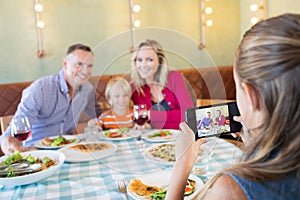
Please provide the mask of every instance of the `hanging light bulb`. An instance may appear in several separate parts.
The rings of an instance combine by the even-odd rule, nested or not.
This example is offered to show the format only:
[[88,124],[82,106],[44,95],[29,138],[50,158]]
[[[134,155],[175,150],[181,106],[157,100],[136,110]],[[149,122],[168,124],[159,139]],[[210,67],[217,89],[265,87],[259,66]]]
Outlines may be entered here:
[[205,7],[205,12],[207,15],[212,14],[213,10],[211,7],[207,7],[206,9]]
[[256,24],[259,20],[260,19],[256,17],[252,17],[251,20],[250,20],[252,25]]
[[45,26],[45,22],[41,20],[38,20],[36,24],[37,27],[41,29],[43,29]]
[[253,11],[254,12],[258,10],[258,5],[257,4],[253,4],[249,6],[250,11]]
[[141,25],[141,21],[139,20],[135,20],[133,24],[134,24],[134,27],[140,27]]
[[138,4],[135,4],[132,9],[134,10],[132,11],[136,13],[140,12],[141,8],[142,7]]
[[206,26],[210,27],[213,26],[213,20],[210,19],[206,21]]
[[36,12],[42,12],[43,10],[43,6],[41,4],[37,3],[38,4],[35,4],[34,8]]

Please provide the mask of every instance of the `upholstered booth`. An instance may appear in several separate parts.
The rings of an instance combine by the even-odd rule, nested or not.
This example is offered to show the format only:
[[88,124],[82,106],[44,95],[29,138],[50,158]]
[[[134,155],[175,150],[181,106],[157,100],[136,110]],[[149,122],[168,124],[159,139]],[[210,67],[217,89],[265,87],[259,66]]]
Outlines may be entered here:
[[[218,99],[235,100],[235,86],[233,78],[233,66],[221,66],[219,67],[197,68],[192,68],[179,70],[185,78],[195,103],[195,99]],[[20,101],[23,89],[27,87],[32,82],[20,82],[22,83],[0,84],[0,117],[3,116],[12,115],[15,113],[17,106]],[[104,93],[107,82],[112,78],[116,76],[125,76],[129,81],[130,77],[128,74],[115,74],[113,75],[109,75],[95,76],[91,77],[90,81],[95,87],[97,101],[105,110],[106,101]],[[83,116],[80,122],[82,123],[86,122],[87,118]]]

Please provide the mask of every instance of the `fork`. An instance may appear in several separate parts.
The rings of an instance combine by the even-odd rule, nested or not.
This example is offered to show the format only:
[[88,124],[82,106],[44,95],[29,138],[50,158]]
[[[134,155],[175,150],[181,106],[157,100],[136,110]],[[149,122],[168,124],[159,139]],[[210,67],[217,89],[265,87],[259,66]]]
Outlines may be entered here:
[[0,165],[0,170],[4,170],[9,167],[12,166],[10,167],[17,168],[24,168],[29,166],[29,161],[23,159],[18,161],[17,161],[13,163],[5,165]]
[[128,200],[128,198],[127,191],[126,186],[127,188],[125,180],[119,180],[117,183],[118,188],[119,192],[124,193],[124,194],[126,198],[126,200]]

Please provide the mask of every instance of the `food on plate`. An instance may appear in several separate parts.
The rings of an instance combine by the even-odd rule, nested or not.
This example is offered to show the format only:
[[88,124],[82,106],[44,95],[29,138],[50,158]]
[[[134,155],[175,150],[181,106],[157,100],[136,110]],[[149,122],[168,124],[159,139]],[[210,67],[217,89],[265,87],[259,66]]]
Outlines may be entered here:
[[208,126],[204,126],[203,130],[209,130],[212,129]]
[[221,133],[219,134],[223,133],[227,133],[229,131],[224,128],[221,128],[217,130],[217,133]]
[[196,182],[194,180],[188,179],[187,182],[184,195],[187,196],[188,196],[194,193],[195,191]]
[[146,197],[152,194],[160,191],[164,189],[157,186],[151,186],[144,184],[141,180],[137,179],[132,179],[130,182],[129,187],[129,191],[136,193],[137,195]]
[[70,139],[66,139],[65,137],[61,136],[54,138],[46,138],[42,139],[42,144],[46,146],[51,146],[55,147],[56,146],[60,146],[70,144],[76,142],[76,138]]
[[156,132],[148,136],[148,138],[163,137],[170,136],[173,134],[168,130],[163,130]]
[[[187,182],[185,190],[184,196],[188,196],[194,193],[195,192],[195,188],[196,182],[194,180],[188,179]],[[164,190],[159,191],[150,195],[151,199],[154,200],[164,200],[166,196],[167,190],[164,189]]]
[[128,132],[129,132],[130,129],[125,127],[126,128],[122,128],[115,130],[110,130],[104,131],[104,133],[105,137],[110,138],[121,138],[126,137]]
[[171,144],[162,144],[154,147],[149,150],[149,153],[155,158],[161,159],[168,162],[174,162],[175,160],[175,145],[170,143]]
[[[148,199],[148,197],[153,200],[164,200],[166,196],[167,190],[167,189],[155,185],[153,186],[144,184],[141,180],[137,179],[132,179],[129,184],[129,191],[132,192],[136,193],[137,195],[142,196]],[[194,180],[188,179],[187,182],[185,190],[184,196],[188,196],[194,193],[195,191],[196,182]]]
[[[176,159],[175,154],[175,144],[173,143],[167,143],[163,144],[160,145],[156,146],[155,146],[149,149],[148,150],[146,154],[146,158],[147,157],[153,160],[168,162],[175,162]],[[199,156],[201,153],[201,148],[199,151]]]
[[165,190],[162,190],[158,192],[151,194],[150,197],[152,200],[164,200],[166,196],[167,190],[163,189]]
[[[8,173],[3,177],[14,177],[23,175],[30,174],[30,172],[18,173],[16,173],[21,171],[19,170],[25,170],[29,168],[30,168],[30,166],[35,164],[39,164],[41,167],[40,171],[44,170],[52,166],[57,164],[57,161],[53,160],[50,158],[49,157],[37,158],[34,157],[29,154],[25,155],[22,155],[17,151],[11,155],[6,158],[6,160],[2,161],[0,164],[1,168],[4,168],[3,171],[7,171]],[[13,165],[18,163],[24,163],[28,164],[23,167],[20,167],[20,165]],[[33,171],[36,172],[38,171]]]
[[69,148],[77,150],[84,152],[91,152],[103,150],[107,149],[111,147],[112,146],[106,143],[90,143],[86,144],[80,144],[74,145]]

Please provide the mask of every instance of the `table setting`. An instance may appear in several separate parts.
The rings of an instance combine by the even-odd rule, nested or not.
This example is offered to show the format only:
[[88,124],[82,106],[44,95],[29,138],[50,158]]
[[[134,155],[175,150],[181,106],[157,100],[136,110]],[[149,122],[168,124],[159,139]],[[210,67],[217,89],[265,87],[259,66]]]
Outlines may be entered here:
[[[108,130],[111,132],[98,131],[93,133],[92,138],[88,131],[77,135],[62,135],[66,140],[66,144],[59,146],[47,146],[41,141],[37,141],[33,146],[31,151],[20,153],[25,155],[30,154],[34,157],[50,157],[57,161],[56,165],[52,166],[45,170],[17,177],[8,178],[0,177],[0,199],[95,199],[145,199],[145,196],[140,196],[128,189],[133,180],[137,179],[149,185],[156,185],[166,189],[170,178],[175,157],[172,153],[174,151],[176,136],[181,132],[178,130],[166,129],[167,130],[149,129],[139,130],[125,129],[120,130]],[[234,145],[222,139],[214,137],[210,139],[213,144],[208,160],[210,170],[213,172],[208,175],[200,170],[195,170],[204,163],[196,162],[190,177],[196,184],[193,194],[184,199],[195,199],[198,193],[205,181],[224,167],[233,164],[241,153],[241,150]],[[153,153],[158,149],[171,152],[167,161]],[[116,138],[107,136],[118,131],[122,132],[122,136]],[[48,139],[55,141],[60,135]],[[0,162],[8,158],[5,156],[0,158]]]

